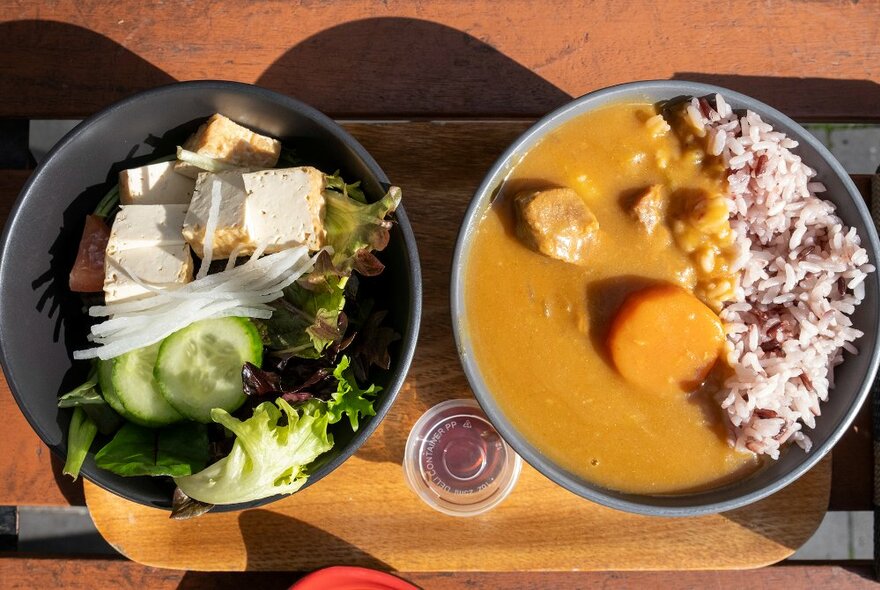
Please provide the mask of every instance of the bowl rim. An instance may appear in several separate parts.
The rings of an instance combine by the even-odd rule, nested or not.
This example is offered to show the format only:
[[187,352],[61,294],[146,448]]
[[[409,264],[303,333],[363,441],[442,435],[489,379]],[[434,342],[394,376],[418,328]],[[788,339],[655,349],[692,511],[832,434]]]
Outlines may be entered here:
[[[154,87],[130,95],[107,106],[81,121],[58,141],[35,168],[23,186],[12,206],[0,236],[0,282],[7,273],[6,252],[12,242],[19,213],[34,185],[47,168],[51,167],[58,154],[64,151],[92,126],[102,119],[145,99],[151,100],[193,90],[206,92],[221,91],[258,97],[261,101],[278,104],[311,119],[319,126],[327,130],[350,148],[381,185],[388,186],[390,181],[380,166],[361,144],[338,123],[315,108],[295,98],[257,85],[233,81],[208,79],[175,82]],[[391,377],[388,387],[383,391],[383,397],[388,400],[354,434],[344,451],[317,469],[300,489],[304,489],[317,482],[333,471],[356,452],[376,429],[393,405],[404,383],[414,357],[421,322],[423,290],[420,257],[411,224],[402,203],[393,214],[400,230],[410,283],[407,320],[410,330],[400,339],[400,351],[396,364],[390,369]],[[64,461],[67,453],[66,434],[58,445],[53,445],[24,400],[28,395],[18,389],[5,347],[0,347],[0,365],[17,406],[41,441],[58,457]],[[130,497],[96,479],[84,468],[79,475],[105,490],[132,502],[164,510],[170,510],[169,506],[158,506],[140,497]],[[263,506],[288,496],[280,494],[266,498],[237,504],[215,506],[211,512],[235,511]],[[0,342],[3,332],[8,328],[0,323]]]
[[[867,235],[862,236],[875,262],[880,252],[877,230],[865,202],[846,170],[822,143],[791,118],[774,108],[749,96],[720,86],[684,80],[645,80],[624,83],[596,90],[576,98],[541,118],[518,137],[496,160],[475,192],[462,220],[453,256],[450,286],[450,304],[454,337],[460,362],[476,399],[503,438],[532,466],[543,475],[574,494],[607,507],[636,514],[671,517],[698,516],[728,511],[754,503],[784,488],[802,476],[826,456],[852,423],[869,394],[880,363],[880,338],[869,353],[863,350],[859,354],[870,354],[870,362],[854,401],[828,437],[820,445],[815,445],[802,463],[753,492],[722,500],[684,506],[664,506],[622,498],[658,497],[644,494],[623,494],[594,485],[572,474],[545,456],[528,442],[508,420],[495,402],[470,351],[471,345],[464,323],[464,274],[471,237],[486,199],[491,199],[492,194],[518,162],[511,162],[524,145],[531,146],[558,126],[590,110],[582,105],[611,96],[632,96],[641,93],[680,91],[682,95],[704,96],[719,93],[726,98],[745,104],[764,118],[779,122],[801,135],[796,139],[811,146],[842,181],[847,195],[854,203],[861,221],[867,229]],[[876,315],[872,328],[880,333],[880,314]],[[871,279],[880,289],[880,269]],[[718,492],[738,482],[704,492]]]

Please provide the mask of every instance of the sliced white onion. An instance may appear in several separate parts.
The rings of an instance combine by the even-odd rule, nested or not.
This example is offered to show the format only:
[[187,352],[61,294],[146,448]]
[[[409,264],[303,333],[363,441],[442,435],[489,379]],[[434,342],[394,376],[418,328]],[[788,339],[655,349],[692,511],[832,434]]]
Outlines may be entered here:
[[169,304],[169,299],[180,299],[199,298],[208,293],[225,293],[244,288],[251,292],[272,285],[278,276],[289,270],[296,270],[303,266],[310,269],[312,262],[306,255],[308,250],[302,246],[270,255],[258,260],[250,260],[243,265],[196,280],[176,288],[161,289],[143,282],[129,271],[117,265],[120,271],[125,273],[146,290],[152,291],[155,295],[132,301],[91,307],[88,314],[94,317],[142,312]]
[[240,255],[243,248],[243,244],[238,244],[232,251],[229,256],[225,269],[227,271],[232,270],[235,266],[237,259]]
[[239,168],[240,167],[194,152],[190,151],[178,146],[177,149],[177,159],[181,161],[192,165],[203,170],[216,173],[217,172]]
[[232,316],[268,319],[272,314],[273,308],[267,304],[282,297],[284,289],[312,268],[315,258],[309,257],[307,247],[301,246],[259,258],[252,258],[240,266],[201,278],[175,289],[160,289],[144,282],[130,271],[120,266],[119,270],[152,293],[140,300],[92,307],[88,312],[93,316],[112,316],[106,321],[94,325],[88,338],[100,346],[74,352],[74,359],[102,358],[108,359],[157,342],[192,323],[204,319]]
[[211,185],[211,198],[210,205],[205,227],[205,232],[203,240],[203,255],[200,267],[196,277],[198,279],[204,278],[207,274],[213,257],[213,245],[219,217],[221,200],[220,179],[216,178]]

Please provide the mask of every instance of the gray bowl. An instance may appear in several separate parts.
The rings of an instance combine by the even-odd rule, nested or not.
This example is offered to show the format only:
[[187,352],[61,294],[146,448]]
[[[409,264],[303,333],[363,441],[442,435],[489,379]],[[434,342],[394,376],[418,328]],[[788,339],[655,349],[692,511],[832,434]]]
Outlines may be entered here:
[[[74,260],[85,217],[114,183],[119,169],[140,165],[160,155],[170,154],[211,114],[219,112],[298,149],[300,156],[328,171],[340,169],[347,179],[360,179],[370,200],[381,198],[389,181],[377,163],[355,139],[324,114],[292,98],[247,84],[213,81],[178,83],[136,94],[90,117],[63,138],[31,176],[14,205],[0,241],[0,361],[13,394],[23,414],[46,445],[61,457],[66,455],[66,435],[71,411],[57,409],[57,396],[84,381],[88,365],[71,361],[71,350],[85,347],[88,325],[81,298],[67,289],[67,277]],[[362,281],[362,285],[376,301],[377,309],[389,309],[388,322],[402,337],[393,347],[390,371],[376,371],[375,382],[384,388],[375,405],[376,415],[363,421],[357,434],[341,428],[334,432],[337,443],[325,462],[309,477],[308,486],[316,483],[354,453],[371,434],[389,410],[405,378],[414,353],[421,311],[421,274],[415,240],[403,207],[398,207],[388,247],[379,255],[387,267],[381,276]],[[82,475],[105,489],[137,503],[169,509],[173,485],[169,478],[124,478],[96,468],[91,452],[82,467]],[[264,500],[216,508],[220,510],[244,509],[277,500],[278,496]]]
[[880,246],[875,228],[865,202],[846,172],[825,147],[808,132],[784,114],[748,96],[712,85],[682,81],[647,81],[619,85],[585,95],[547,115],[516,140],[495,163],[474,196],[462,224],[455,252],[451,285],[451,303],[454,332],[461,363],[476,397],[487,415],[506,441],[532,466],[559,485],[587,499],[612,508],[648,515],[679,516],[710,514],[742,507],[777,492],[803,475],[827,454],[848,428],[868,395],[880,358],[878,344],[880,276],[876,271],[867,278],[865,300],[852,317],[854,325],[866,334],[856,343],[862,353],[854,357],[850,355],[835,371],[836,384],[822,410],[816,429],[808,432],[815,445],[809,454],[795,448],[753,475],[724,487],[704,492],[678,495],[640,495],[616,492],[595,485],[564,469],[547,458],[517,431],[494,399],[472,354],[466,319],[468,312],[463,293],[464,272],[472,235],[498,187],[520,158],[553,129],[584,113],[613,102],[631,99],[644,99],[653,102],[684,96],[702,96],[720,92],[735,110],[750,109],[801,144],[795,150],[807,164],[818,171],[818,177],[828,188],[827,197],[836,204],[840,216],[847,225],[856,227],[875,267]]

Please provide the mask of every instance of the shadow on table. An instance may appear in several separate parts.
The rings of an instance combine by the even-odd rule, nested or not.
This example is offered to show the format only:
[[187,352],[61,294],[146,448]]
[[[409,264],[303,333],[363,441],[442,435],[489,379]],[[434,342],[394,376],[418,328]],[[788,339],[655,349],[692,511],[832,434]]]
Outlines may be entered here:
[[0,86],[0,100],[7,100],[14,95],[13,103],[22,104],[22,93],[33,102],[34,115],[51,117],[53,112],[69,112],[67,103],[72,101],[88,109],[97,110],[136,91],[167,84],[174,81],[173,77],[109,38],[85,28],[65,23],[42,20],[21,20],[0,23],[0,54],[5,65],[0,66],[3,82]]
[[[60,394],[83,382],[88,367],[83,363],[68,370],[70,351],[83,345],[89,319],[83,313],[83,301],[67,289],[68,276],[76,254],[86,214],[91,212],[109,187],[103,184],[86,187],[70,201],[58,217],[58,227],[47,235],[37,235],[31,228],[19,229],[14,246],[8,254],[19,260],[28,259],[27,275],[19,276],[20,284],[16,287],[24,294],[4,303],[14,308],[27,330],[13,330],[3,343],[17,390],[23,392],[56,390]],[[15,104],[32,104],[34,117],[70,114],[68,102],[82,103],[76,97],[98,97],[84,108],[96,110],[136,89],[167,84],[175,79],[109,38],[81,27],[53,21],[22,20],[0,23],[0,54],[4,58],[0,68],[0,99]],[[58,410],[52,397],[28,396],[28,412],[38,429],[51,440],[61,440],[67,429],[70,410]],[[84,505],[81,483],[74,484],[62,472],[62,460],[52,456],[52,471],[60,491],[71,504]],[[40,365],[34,365],[33,358],[41,358]],[[62,444],[52,452],[62,452]]]
[[85,506],[85,501],[82,478],[73,481],[69,476],[63,474],[64,460],[60,458],[57,454],[53,453],[50,460],[53,476],[60,491],[68,503],[73,506]]
[[[239,517],[239,524],[245,546],[247,561],[244,569],[251,570],[283,569],[288,564],[299,561],[310,564],[310,569],[340,564],[372,568],[387,571],[391,569],[389,565],[344,540],[321,529],[296,519],[266,510],[256,509],[242,512]],[[297,554],[307,556],[297,560]],[[340,509],[344,511],[344,503],[340,503]]]
[[[447,116],[533,116],[545,113],[567,102],[571,97],[548,81],[466,32],[431,22],[406,18],[373,18],[344,23],[316,34],[291,48],[265,71],[258,81],[260,85],[300,98],[335,116],[347,117],[379,112],[392,113],[397,117],[442,115]],[[329,77],[337,83],[315,82]]]
[[[789,486],[764,499],[744,507],[721,513],[721,516],[756,535],[794,552],[803,546],[819,529],[828,508],[828,501],[831,484],[831,457],[826,457],[807,474],[796,483]],[[789,513],[790,522],[784,522],[779,519],[781,513]]]
[[286,590],[305,574],[294,572],[200,572],[186,571],[180,580],[176,590],[240,590],[245,586],[254,590]]
[[[798,119],[821,122],[858,121],[864,122],[868,119],[878,119],[876,106],[880,101],[880,84],[870,80],[757,76],[695,72],[677,72],[671,78],[717,85],[749,95],[770,105],[788,105],[787,110],[799,113]],[[840,96],[847,96],[846,110],[842,109],[838,100]]]

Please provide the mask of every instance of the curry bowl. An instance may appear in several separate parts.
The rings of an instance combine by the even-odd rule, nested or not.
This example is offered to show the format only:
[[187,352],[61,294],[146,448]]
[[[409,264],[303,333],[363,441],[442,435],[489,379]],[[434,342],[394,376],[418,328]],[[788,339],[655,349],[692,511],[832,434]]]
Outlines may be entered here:
[[[3,232],[0,268],[0,337],[3,343],[0,359],[11,391],[24,416],[45,444],[63,460],[68,450],[67,432],[72,409],[58,407],[58,396],[83,382],[89,366],[72,361],[72,351],[84,348],[90,324],[83,299],[68,288],[68,276],[75,259],[85,217],[116,182],[119,171],[151,163],[159,156],[174,157],[175,150],[211,115],[219,112],[249,128],[291,145],[328,174],[339,169],[344,177],[360,180],[366,201],[377,201],[388,190],[389,181],[377,163],[357,141],[331,119],[311,107],[289,97],[250,85],[216,80],[179,83],[142,92],[121,101],[88,118],[65,136],[31,175],[14,206]],[[415,349],[421,309],[421,279],[419,261],[411,227],[403,208],[399,206],[387,226],[391,234],[386,248],[377,254],[385,269],[380,276],[359,282],[363,292],[389,312],[384,322],[400,336],[390,346],[390,367],[368,374],[382,390],[374,402],[375,415],[366,417],[355,432],[330,429],[336,444],[314,464],[306,486],[316,483],[351,456],[377,427],[393,403],[404,380]],[[134,502],[165,509],[170,508],[174,486],[170,478],[124,477],[95,467],[94,446],[82,466],[81,475],[105,489]],[[280,495],[247,502],[217,506],[218,510],[238,510],[278,500]]]
[[[842,166],[818,140],[787,116],[771,107],[745,95],[712,85],[682,81],[645,81],[619,85],[587,94],[547,115],[518,138],[493,165],[475,194],[462,223],[455,251],[451,282],[451,308],[454,333],[461,364],[476,398],[500,434],[526,461],[551,480],[584,498],[612,508],[646,515],[669,516],[687,516],[717,513],[741,507],[773,494],[798,479],[825,457],[849,427],[869,393],[880,359],[878,341],[880,281],[874,269],[879,251],[877,233],[863,198]],[[600,197],[590,193],[590,183],[595,171],[581,174],[576,161],[568,160],[558,166],[565,168],[569,185],[559,181],[560,176],[548,176],[552,181],[541,178],[541,165],[553,166],[562,150],[569,149],[564,138],[577,136],[593,146],[612,141],[604,138],[590,139],[588,127],[580,127],[578,132],[565,135],[567,126],[591,124],[583,121],[599,121],[607,125],[614,108],[622,109],[628,105],[647,105],[651,108],[643,115],[635,110],[641,125],[660,125],[659,131],[651,130],[645,141],[678,142],[682,147],[675,157],[682,161],[694,154],[693,161],[726,192],[735,195],[723,215],[725,226],[717,230],[730,252],[743,252],[742,237],[756,231],[754,250],[745,247],[745,257],[734,262],[711,262],[703,269],[722,269],[732,276],[728,291],[714,302],[702,297],[706,310],[713,305],[720,347],[715,349],[705,371],[686,394],[690,403],[706,385],[710,371],[719,371],[713,395],[725,392],[710,409],[693,410],[698,427],[709,433],[720,457],[741,457],[748,469],[731,470],[724,476],[713,480],[711,485],[681,485],[677,489],[623,484],[598,483],[596,478],[585,476],[591,465],[600,465],[600,460],[573,455],[584,440],[599,440],[589,445],[620,446],[624,431],[613,431],[620,415],[595,411],[588,419],[608,427],[599,434],[577,429],[577,411],[590,412],[573,401],[563,398],[543,385],[546,380],[559,389],[566,371],[573,371],[572,384],[565,388],[588,408],[607,407],[593,404],[594,399],[612,395],[603,386],[577,387],[581,369],[571,369],[579,360],[567,352],[557,364],[551,357],[554,344],[545,346],[538,331],[527,332],[543,320],[526,318],[526,303],[517,303],[516,297],[534,302],[544,297],[543,309],[535,302],[529,314],[559,317],[558,309],[580,319],[583,326],[578,334],[573,327],[568,340],[597,358],[596,363],[611,373],[615,384],[629,379],[624,363],[617,355],[616,344],[604,339],[594,341],[594,310],[614,305],[608,316],[621,323],[622,309],[632,302],[636,287],[631,288],[627,299],[603,299],[612,289],[591,291],[590,285],[566,292],[565,307],[552,307],[544,285],[533,288],[528,277],[537,269],[551,277],[568,272],[588,277],[598,272],[589,269],[590,259],[582,260],[561,246],[587,240],[589,233],[577,234],[577,240],[567,233],[551,247],[540,241],[546,228],[527,216],[532,215],[526,208],[549,193],[568,190],[593,206]],[[858,354],[846,353],[842,362],[834,368],[832,385],[825,401],[819,404],[823,383],[812,383],[813,369],[820,366],[813,356],[796,353],[797,346],[810,350],[808,327],[799,324],[770,344],[764,342],[766,326],[782,322],[777,318],[754,320],[769,308],[780,317],[807,303],[807,299],[793,294],[801,284],[792,277],[780,279],[778,289],[769,295],[768,283],[751,276],[740,281],[747,266],[764,253],[759,248],[774,248],[783,243],[799,273],[816,272],[815,283],[833,276],[840,293],[825,293],[825,297],[849,297],[854,292],[855,306],[844,305],[849,320],[828,320],[823,329],[844,331],[857,340]],[[753,219],[763,202],[750,201],[749,194],[769,194],[775,190],[787,199],[803,198],[804,202],[796,206],[785,200],[773,214],[791,220],[800,214],[791,212],[808,201],[839,223],[820,230],[793,231],[794,224],[783,229],[785,238],[766,237],[767,245],[760,241],[769,230],[756,222],[741,221]],[[793,380],[793,387],[781,381],[776,395],[793,397],[761,398],[766,392],[756,382],[751,402],[748,380],[743,386],[738,366],[725,373],[719,367],[725,364],[714,359],[730,359],[735,357],[763,364],[754,370],[769,380],[775,376],[765,368],[773,363],[802,363],[799,381],[795,373],[779,373]],[[619,264],[626,268],[627,260],[639,259],[637,268],[647,269],[643,277],[636,271],[621,279],[647,290],[657,279],[659,262],[647,262],[640,243],[612,240],[617,250],[609,250],[598,241],[590,242],[593,253],[604,253],[601,268]],[[862,239],[859,247],[857,237],[846,255],[855,270],[846,277],[860,277],[856,281],[826,273],[830,267],[814,268],[812,256],[836,247],[842,239],[833,237],[842,224],[851,228]],[[594,215],[589,211],[583,213],[583,231],[596,231],[597,240],[605,240],[603,214],[605,207],[627,208],[628,223],[641,224],[637,229],[659,240],[652,232],[656,222],[639,215],[630,194],[614,194],[614,203],[601,206]],[[661,231],[670,236],[664,243],[681,246],[668,260],[697,260],[692,257],[703,251],[696,247],[683,247],[678,234],[686,224],[671,221]],[[803,425],[778,408],[778,412],[759,406],[763,399],[799,407],[806,412]],[[673,178],[677,171],[667,167],[667,158],[658,151],[649,157],[654,177]],[[639,456],[643,462],[665,463],[659,452],[643,446],[628,453]],[[684,190],[667,195],[678,178],[656,185],[670,203],[684,202]],[[798,188],[787,191],[767,184],[790,173],[797,177]],[[684,445],[665,455],[683,463],[694,449]],[[514,367],[518,381],[514,384],[499,378],[497,367]],[[721,291],[701,291],[699,266],[694,262],[697,276],[687,275],[694,294]],[[842,350],[828,348],[828,367],[837,363]],[[808,412],[802,402],[791,401],[805,392],[810,396],[812,409]],[[642,154],[628,159],[617,158],[610,166],[641,162]],[[712,106],[707,102],[690,99],[718,95],[724,99]],[[493,260],[483,264],[475,252],[492,252]],[[637,205],[655,189],[653,184],[647,191],[637,190]],[[503,261],[505,255],[521,251],[523,258],[510,262]],[[485,247],[487,235],[497,236],[499,246]],[[663,214],[674,220],[674,205],[664,205]],[[707,146],[705,151],[691,150],[685,141]],[[810,170],[799,168],[795,156],[799,156],[805,165],[816,171],[815,178]],[[478,293],[481,280],[486,283],[482,299],[468,293]],[[815,193],[834,206],[816,205]],[[639,463],[625,466],[621,463],[618,470],[637,470]],[[494,269],[505,264],[511,268],[504,276]],[[526,415],[555,415],[541,422]],[[609,328],[602,326],[606,334],[613,334],[619,324],[615,323]],[[494,323],[491,333],[484,328],[489,315]],[[630,149],[629,142],[616,138],[622,149]],[[541,364],[527,363],[523,358],[541,358]],[[571,212],[563,232],[572,231]],[[755,359],[745,356],[759,343]],[[623,457],[616,449],[605,454],[610,457]],[[489,226],[480,225],[494,216],[499,218]],[[787,165],[778,165],[780,154],[785,154]],[[668,312],[653,311],[652,321]],[[658,398],[657,404],[672,404],[668,398]],[[751,321],[730,319],[737,313]],[[673,116],[681,116],[679,123],[668,124]],[[751,152],[739,158],[744,144]],[[762,433],[758,429],[772,426],[777,429]],[[748,323],[756,321],[755,336],[750,337],[753,329]],[[715,281],[708,284],[713,288],[726,283]],[[658,390],[671,386],[657,381]],[[778,335],[783,329],[778,325],[771,333]],[[755,113],[760,119],[745,116],[747,111]],[[588,269],[574,271],[572,264]],[[662,428],[676,428],[674,421]],[[505,348],[495,345],[505,340]],[[667,364],[675,364],[676,359],[668,359]],[[676,381],[675,387],[685,387]],[[634,415],[642,410],[632,409]],[[579,212],[580,202],[574,205]],[[541,220],[550,223],[545,215]]]

